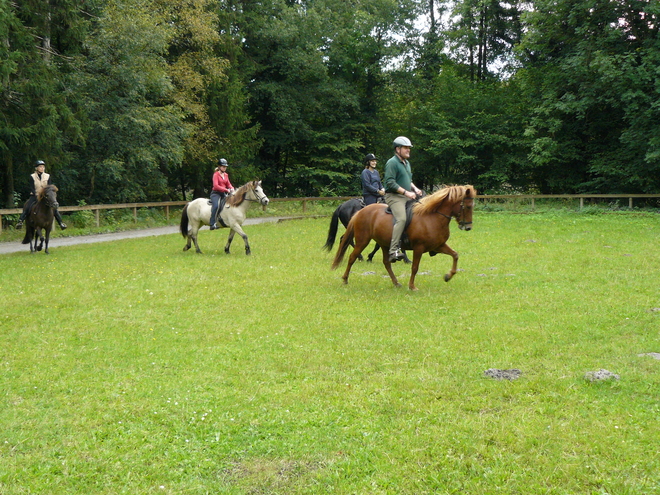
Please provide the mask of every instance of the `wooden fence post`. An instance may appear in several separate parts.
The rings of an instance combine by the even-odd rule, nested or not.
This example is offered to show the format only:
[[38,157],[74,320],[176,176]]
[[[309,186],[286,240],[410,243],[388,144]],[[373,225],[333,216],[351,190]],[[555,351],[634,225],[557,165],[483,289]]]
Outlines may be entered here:
[[133,213],[134,219],[134,223],[137,223],[137,207],[133,207]]
[[101,210],[98,209],[94,210],[96,227],[100,227],[100,211]]
[[633,209],[633,199],[631,196],[629,199],[629,208],[632,209]]

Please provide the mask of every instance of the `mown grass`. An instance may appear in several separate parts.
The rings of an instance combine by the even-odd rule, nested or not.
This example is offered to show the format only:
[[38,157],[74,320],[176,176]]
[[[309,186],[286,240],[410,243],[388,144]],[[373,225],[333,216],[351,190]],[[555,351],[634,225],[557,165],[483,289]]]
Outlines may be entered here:
[[[347,287],[341,284],[342,269],[330,272],[331,255],[321,251],[329,219],[309,219],[246,227],[254,255],[245,257],[240,239],[235,239],[231,256],[223,253],[227,230],[199,233],[204,256],[181,252],[184,242],[178,235],[51,249],[51,255],[22,253],[0,256],[0,335],[0,493],[187,493],[267,494],[365,493],[660,494],[659,401],[660,361],[639,354],[660,351],[659,216],[651,214],[582,215],[560,212],[552,214],[481,213],[472,232],[461,232],[454,226],[450,245],[461,253],[460,271],[448,285],[442,279],[451,259],[443,256],[422,259],[417,293],[393,287],[380,262],[356,264]],[[523,375],[516,381],[496,381],[483,376],[487,368],[519,368]],[[620,381],[592,382],[583,379],[586,372],[603,368],[620,375]],[[394,269],[404,284],[410,267],[397,262]]]

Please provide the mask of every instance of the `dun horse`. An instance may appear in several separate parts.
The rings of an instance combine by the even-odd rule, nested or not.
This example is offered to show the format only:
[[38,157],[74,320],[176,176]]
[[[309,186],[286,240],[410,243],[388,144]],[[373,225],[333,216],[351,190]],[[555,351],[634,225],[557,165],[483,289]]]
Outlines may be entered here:
[[[34,252],[41,251],[44,245],[45,240],[45,253],[49,254],[48,246],[54,218],[54,211],[59,205],[57,201],[57,194],[58,188],[53,185],[46,185],[38,194],[37,201],[28,213],[26,221],[26,234],[21,244],[30,244],[30,253]],[[42,229],[45,230],[45,239],[42,233]],[[37,246],[37,238],[40,242]]]
[[[247,255],[251,254],[248,237],[241,227],[246,218],[246,212],[252,202],[257,202],[263,206],[267,205],[269,201],[261,186],[261,181],[255,180],[247,183],[236,190],[232,196],[228,197],[224,206],[218,215],[220,226],[231,228],[225,248],[225,253],[230,254],[230,246],[236,233],[243,238]],[[204,198],[198,198],[188,203],[183,210],[180,225],[180,231],[183,237],[187,239],[187,243],[183,249],[185,251],[189,250],[193,241],[197,253],[201,253],[197,239],[199,229],[203,225],[210,225],[211,209],[210,199]]]
[[[478,193],[471,185],[447,187],[421,199],[413,207],[412,219],[405,233],[406,240],[401,248],[413,251],[413,259],[409,284],[409,290],[417,290],[414,282],[422,255],[428,251],[432,257],[439,252],[453,257],[452,269],[443,277],[447,282],[453,277],[457,270],[458,254],[446,244],[450,235],[449,226],[452,218],[456,218],[461,230],[471,230],[474,199]],[[350,221],[332,264],[332,269],[336,269],[342,261],[350,242],[355,238],[355,248],[349,258],[348,265],[342,278],[346,285],[351,268],[359,255],[373,238],[383,249],[383,262],[390,277],[395,286],[400,286],[389,261],[388,250],[392,234],[393,216],[386,213],[386,205],[374,204],[366,207],[358,212]]]

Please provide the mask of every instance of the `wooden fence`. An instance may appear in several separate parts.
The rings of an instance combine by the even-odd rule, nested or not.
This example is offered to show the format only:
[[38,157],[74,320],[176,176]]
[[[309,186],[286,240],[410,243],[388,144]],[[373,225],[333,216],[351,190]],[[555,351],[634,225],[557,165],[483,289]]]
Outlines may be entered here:
[[[551,195],[520,195],[511,194],[507,195],[480,195],[476,198],[486,202],[491,199],[522,199],[531,201],[531,207],[535,208],[535,199],[556,199],[579,200],[579,208],[583,209],[585,199],[628,199],[628,205],[632,210],[634,199],[660,198],[660,194],[585,194],[571,195],[567,194]],[[94,211],[97,228],[100,224],[100,210],[133,209],[134,219],[137,223],[137,210],[141,208],[160,207],[165,209],[166,217],[169,221],[170,207],[186,205],[187,201],[169,201],[165,202],[130,203],[76,206],[59,206],[59,212]],[[323,201],[345,201],[357,196],[343,196],[341,197],[316,197],[294,198],[270,198],[271,203],[278,202],[300,202],[303,213],[307,211],[308,202]],[[12,208],[10,209],[0,209],[0,234],[2,231],[2,216],[20,214],[23,208]],[[267,206],[262,208],[266,210]]]

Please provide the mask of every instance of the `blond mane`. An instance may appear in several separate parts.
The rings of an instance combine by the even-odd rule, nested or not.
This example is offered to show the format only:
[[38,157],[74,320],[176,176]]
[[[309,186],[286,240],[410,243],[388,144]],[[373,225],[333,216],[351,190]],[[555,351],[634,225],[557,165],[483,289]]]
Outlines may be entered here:
[[256,188],[257,181],[251,181],[238,188],[233,195],[228,198],[227,204],[232,207],[236,207],[243,203],[245,199],[247,192]]
[[456,185],[444,187],[430,195],[424,197],[413,205],[413,213],[420,214],[435,213],[440,206],[446,201],[452,204],[462,200],[467,196],[474,198],[476,195],[476,191],[472,185],[465,185],[461,186]]

